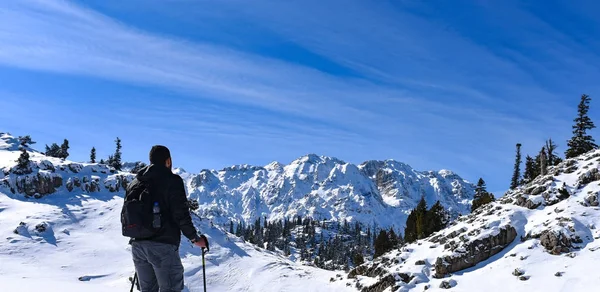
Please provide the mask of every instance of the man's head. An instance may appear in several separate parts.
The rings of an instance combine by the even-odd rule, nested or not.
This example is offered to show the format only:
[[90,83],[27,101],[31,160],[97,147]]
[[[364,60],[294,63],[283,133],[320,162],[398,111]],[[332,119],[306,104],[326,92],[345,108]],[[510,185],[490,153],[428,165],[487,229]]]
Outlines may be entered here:
[[154,145],[151,149],[149,155],[150,163],[156,165],[164,165],[169,168],[173,167],[172,166],[172,162],[170,152],[168,148],[164,146],[160,145]]

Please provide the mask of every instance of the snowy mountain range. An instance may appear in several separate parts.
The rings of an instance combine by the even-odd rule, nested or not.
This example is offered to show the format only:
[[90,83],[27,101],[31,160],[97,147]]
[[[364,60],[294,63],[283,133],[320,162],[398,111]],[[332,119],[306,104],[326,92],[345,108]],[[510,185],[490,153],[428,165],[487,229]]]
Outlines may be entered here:
[[423,196],[431,207],[438,200],[455,216],[470,213],[470,206],[474,193],[474,186],[456,174],[448,170],[420,172],[405,164],[393,160],[379,161],[368,161],[359,165],[351,164],[335,158],[311,154],[299,158],[286,165],[274,162],[264,166],[237,165],[219,170],[204,170],[197,174],[180,173],[186,180],[190,197],[200,202],[200,213],[205,217],[210,218],[219,224],[225,224],[230,221],[250,223],[258,217],[265,217],[269,220],[280,220],[284,218],[292,218],[297,215],[308,216],[318,220],[356,221],[385,228],[390,227],[403,228],[408,214]]
[[[174,169],[185,181],[190,199],[197,199],[200,205],[199,212],[203,218],[208,218],[217,224],[224,225],[230,222],[250,224],[259,217],[274,220],[293,218],[298,215],[311,217],[318,220],[355,221],[384,228],[394,227],[398,230],[403,230],[407,216],[423,196],[430,207],[438,200],[449,212],[452,217],[469,213],[475,186],[449,170],[419,172],[405,164],[393,160],[379,161],[369,161],[356,165],[334,158],[311,154],[298,158],[286,166],[275,161],[265,166],[236,165],[219,170],[203,170],[198,174],[187,173],[182,169]],[[124,187],[134,176],[129,172],[136,163],[125,163],[121,172],[116,172],[105,165],[64,161],[51,157],[46,157],[32,148],[27,149],[42,158],[40,164],[34,164],[35,173],[44,177],[51,176],[65,181],[71,189],[73,184],[93,184],[92,193],[101,182],[85,176],[70,177],[56,173],[51,165],[55,163],[66,165],[72,173],[89,172],[115,173],[113,180],[114,188]],[[0,151],[18,157],[19,141],[9,134],[0,133]],[[52,193],[52,189],[35,192],[40,180],[36,178],[31,188],[25,191],[28,195],[41,196]],[[5,167],[6,176],[10,173],[8,167],[14,167],[14,158]],[[14,190],[16,183],[8,186]]]
[[[217,224],[194,217],[195,224],[211,241],[211,249],[206,262],[208,289],[212,291],[357,291],[365,292],[405,291],[525,291],[568,292],[593,291],[600,281],[592,272],[600,260],[600,206],[600,149],[549,168],[548,173],[467,215],[458,216],[449,227],[354,268],[350,272],[324,270],[299,264],[293,258],[246,243]],[[132,174],[113,170],[104,165],[74,162],[46,156],[27,147],[31,162],[27,171],[18,173],[15,162],[20,154],[17,140],[6,134],[0,134],[0,272],[0,291],[113,291],[129,289],[133,268],[127,238],[121,236],[119,218],[123,197],[123,186],[133,178]],[[316,215],[324,214],[323,209],[307,207],[313,201],[334,202],[341,198],[343,203],[326,209],[333,218],[366,219],[379,216],[365,211],[368,206],[382,206],[380,210],[395,210],[413,203],[421,193],[429,200],[446,199],[444,203],[455,211],[462,206],[460,198],[472,190],[460,187],[461,179],[448,171],[420,173],[394,161],[368,162],[355,167],[336,159],[308,155],[285,166],[274,163],[264,167],[238,166],[218,171],[204,171],[199,174],[191,174],[178,170],[186,179],[191,195],[200,198],[204,212],[220,220],[231,218],[249,219],[271,210],[287,216],[294,209]],[[202,266],[200,251],[183,239],[180,250],[185,269],[186,291],[202,291]],[[243,201],[248,194],[253,194],[255,200]],[[453,195],[440,197],[444,189]],[[341,207],[354,206],[358,208],[347,211]]]

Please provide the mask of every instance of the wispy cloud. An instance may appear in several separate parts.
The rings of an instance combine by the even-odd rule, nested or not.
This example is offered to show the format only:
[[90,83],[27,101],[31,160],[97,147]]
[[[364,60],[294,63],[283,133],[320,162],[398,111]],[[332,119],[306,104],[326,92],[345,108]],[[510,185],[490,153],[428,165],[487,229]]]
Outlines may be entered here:
[[[280,148],[296,143],[298,148],[311,149],[316,144],[331,144],[329,149],[353,146],[339,151],[359,159],[397,157],[422,166],[450,168],[473,175],[501,166],[509,170],[513,144],[518,141],[535,148],[547,136],[563,128],[570,122],[571,114],[556,109],[571,109],[578,93],[574,88],[599,90],[591,81],[599,72],[599,55],[580,41],[588,35],[581,32],[574,36],[550,22],[547,16],[541,16],[511,1],[463,4],[478,18],[469,23],[462,14],[452,13],[444,2],[437,6],[419,1],[248,1],[234,0],[212,1],[133,1],[131,5],[161,7],[152,11],[158,18],[161,10],[194,20],[199,14],[224,23],[239,19],[254,25],[246,30],[267,32],[353,72],[350,76],[332,74],[299,62],[243,48],[240,44],[253,44],[255,35],[234,35],[236,46],[146,31],[73,2],[58,0],[0,1],[0,65],[68,75],[97,77],[119,82],[166,89],[205,102],[202,106],[171,107],[163,105],[147,105],[138,111],[140,124],[173,133],[194,128],[193,135],[257,140],[264,139]],[[116,117],[126,122],[129,113],[117,110]],[[494,169],[493,174],[508,172]],[[560,85],[566,79],[570,85]]]

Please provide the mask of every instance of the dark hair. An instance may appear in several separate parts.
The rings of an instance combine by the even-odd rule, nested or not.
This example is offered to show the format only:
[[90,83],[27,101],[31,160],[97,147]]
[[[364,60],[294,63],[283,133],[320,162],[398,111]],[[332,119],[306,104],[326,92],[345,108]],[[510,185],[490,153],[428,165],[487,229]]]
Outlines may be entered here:
[[167,159],[171,157],[169,149],[167,147],[160,145],[154,145],[151,149],[149,155],[149,159],[151,164],[162,165],[164,165]]

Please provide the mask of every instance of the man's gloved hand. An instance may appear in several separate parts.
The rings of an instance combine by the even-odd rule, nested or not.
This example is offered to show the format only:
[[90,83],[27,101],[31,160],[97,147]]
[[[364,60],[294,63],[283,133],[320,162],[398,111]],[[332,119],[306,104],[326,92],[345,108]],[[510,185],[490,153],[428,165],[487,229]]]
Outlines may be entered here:
[[193,240],[192,241],[193,244],[201,248],[206,248],[208,251],[209,249],[209,244],[207,239],[206,236],[202,235],[201,235]]

